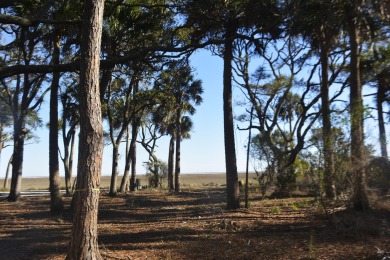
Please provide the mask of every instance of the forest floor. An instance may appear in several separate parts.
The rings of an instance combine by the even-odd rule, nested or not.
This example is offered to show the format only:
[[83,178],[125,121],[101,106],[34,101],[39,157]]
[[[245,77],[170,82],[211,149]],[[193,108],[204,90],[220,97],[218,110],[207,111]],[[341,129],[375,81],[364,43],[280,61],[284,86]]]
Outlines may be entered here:
[[[143,190],[113,198],[102,192],[100,197],[99,214],[99,248],[104,259],[390,259],[390,200],[389,196],[373,201],[373,209],[360,213],[348,210],[338,205],[327,205],[325,210],[321,203],[311,197],[296,197],[281,199],[262,199],[254,193],[250,196],[250,208],[230,211],[225,208],[225,193],[222,188],[190,189],[177,194],[166,191],[154,190]],[[48,212],[50,203],[49,196],[25,197],[15,204],[4,200],[0,202],[0,258],[9,260],[18,259],[64,259],[70,239],[71,221],[69,210],[60,218],[51,217]],[[65,207],[69,208],[71,197],[64,197]]]

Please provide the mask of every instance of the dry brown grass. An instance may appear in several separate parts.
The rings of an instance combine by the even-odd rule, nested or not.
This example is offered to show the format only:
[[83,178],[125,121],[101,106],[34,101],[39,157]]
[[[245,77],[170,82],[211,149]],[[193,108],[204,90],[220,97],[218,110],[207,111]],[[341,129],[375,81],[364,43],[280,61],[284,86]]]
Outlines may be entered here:
[[[224,186],[226,183],[226,175],[222,173],[211,173],[207,174],[181,174],[181,184],[183,188],[194,187],[214,187]],[[22,178],[22,190],[26,191],[29,190],[48,190],[49,186],[49,181],[48,177],[46,178]],[[102,176],[101,181],[101,189],[108,189],[110,185],[110,176]],[[147,179],[145,175],[136,176],[141,179],[141,185],[147,185]],[[256,183],[256,180],[254,180],[255,175],[250,173],[250,179],[249,183]],[[245,174],[240,172],[239,179],[245,182]],[[61,188],[65,190],[65,182],[64,178],[61,178]],[[4,181],[4,179],[0,179],[1,185]],[[119,176],[118,179],[120,181],[122,176]]]

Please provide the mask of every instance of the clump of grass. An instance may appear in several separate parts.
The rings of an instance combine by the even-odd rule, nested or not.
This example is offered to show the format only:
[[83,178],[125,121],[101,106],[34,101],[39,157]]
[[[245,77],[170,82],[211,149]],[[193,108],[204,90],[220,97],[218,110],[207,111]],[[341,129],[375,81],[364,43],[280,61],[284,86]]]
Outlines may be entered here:
[[299,209],[299,205],[297,203],[293,203],[292,206],[292,210],[294,211],[298,211]]
[[271,210],[272,215],[273,214],[277,214],[281,213],[281,208],[279,206],[275,206],[277,207],[273,207]]

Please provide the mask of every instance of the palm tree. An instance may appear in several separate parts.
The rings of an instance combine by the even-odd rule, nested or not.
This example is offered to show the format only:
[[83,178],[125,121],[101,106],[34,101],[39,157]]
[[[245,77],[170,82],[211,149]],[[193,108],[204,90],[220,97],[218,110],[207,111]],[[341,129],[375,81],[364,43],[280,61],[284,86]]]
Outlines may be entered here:
[[168,187],[170,190],[174,190],[174,171],[175,139],[176,141],[175,132],[175,115],[173,106],[173,102],[171,102],[172,98],[168,97],[162,100],[164,101],[160,105],[159,103],[159,108],[153,111],[152,119],[155,124],[158,125],[158,129],[161,134],[170,136],[168,156],[167,175]]
[[[187,59],[183,59],[169,64],[167,69],[161,75],[161,79],[157,83],[157,87],[169,96],[167,98],[174,102],[169,105],[172,110],[169,110],[169,107],[165,107],[167,113],[164,114],[157,117],[167,118],[169,123],[161,127],[161,129],[171,133],[170,154],[172,154],[173,136],[175,137],[176,146],[175,163],[175,191],[180,192],[180,150],[181,141],[185,134],[187,134],[191,128],[182,129],[183,126],[191,127],[190,121],[188,117],[183,117],[184,113],[195,114],[195,109],[192,103],[195,105],[200,105],[202,101],[201,95],[203,91],[202,85],[200,80],[195,80],[190,66]],[[172,165],[168,165],[168,175],[172,169]],[[172,119],[168,119],[170,115]]]

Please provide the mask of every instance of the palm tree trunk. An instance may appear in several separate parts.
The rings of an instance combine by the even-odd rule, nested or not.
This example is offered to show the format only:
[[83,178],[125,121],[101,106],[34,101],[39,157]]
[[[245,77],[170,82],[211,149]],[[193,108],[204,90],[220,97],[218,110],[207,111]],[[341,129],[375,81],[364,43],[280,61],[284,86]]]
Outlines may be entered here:
[[136,161],[137,156],[136,152],[137,144],[136,142],[139,128],[140,124],[140,120],[139,118],[133,120],[132,129],[132,138],[130,144],[130,152],[129,156],[131,157],[131,170],[130,187],[130,191],[135,191],[136,185],[135,181],[136,177]]
[[109,195],[112,196],[116,196],[117,194],[117,185],[118,167],[118,160],[119,162],[118,153],[118,146],[120,146],[116,143],[113,143],[112,158],[112,167],[111,178]]
[[226,35],[225,48],[223,55],[224,62],[223,79],[223,100],[224,122],[224,134],[225,152],[226,174],[227,196],[227,209],[236,209],[240,207],[239,198],[239,191],[238,178],[235,149],[234,126],[233,118],[232,97],[232,70],[233,48],[233,39],[232,39],[234,31],[228,22]]
[[174,150],[175,140],[174,135],[171,135],[169,147],[168,166],[168,186],[170,190],[174,190],[174,182],[173,178],[174,174],[174,165],[173,167],[174,161]]
[[[176,144],[175,173],[175,192],[180,192],[180,169],[181,157],[180,159],[181,153],[181,108],[181,104],[180,104],[177,110],[176,117]],[[180,100],[182,99],[177,99]]]
[[70,195],[71,194],[70,189],[71,183],[69,175],[69,148],[65,146],[64,149],[64,156],[63,161],[64,165],[65,183],[66,195]]

